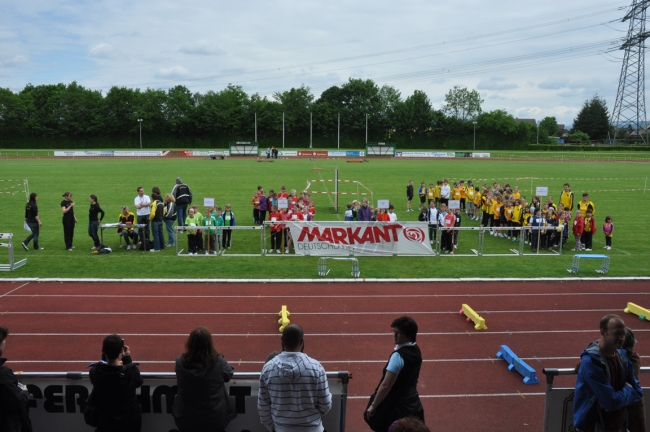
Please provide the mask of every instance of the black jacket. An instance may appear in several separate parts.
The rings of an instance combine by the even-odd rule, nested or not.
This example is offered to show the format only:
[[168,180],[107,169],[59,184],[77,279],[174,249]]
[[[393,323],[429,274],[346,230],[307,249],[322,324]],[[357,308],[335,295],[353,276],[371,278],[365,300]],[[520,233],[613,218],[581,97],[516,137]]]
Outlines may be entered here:
[[7,359],[0,357],[0,431],[5,432],[14,432],[22,429],[22,432],[31,432],[32,428],[28,418],[27,404],[30,398],[29,392],[21,390],[18,386],[18,381],[12,370],[4,365]]
[[172,190],[172,194],[175,199],[176,205],[187,205],[192,203],[192,193],[190,188],[185,184],[176,184]]
[[30,201],[26,204],[25,211],[25,218],[27,222],[34,223],[36,222],[36,218],[38,215],[38,207],[35,201]]
[[173,408],[173,413],[177,427],[182,432],[188,431],[197,432],[220,431],[224,430],[230,421],[236,417],[235,409],[224,385],[233,375],[234,369],[221,355],[217,364],[208,370],[187,368],[183,364],[181,356],[176,359],[175,373],[177,377],[178,391]]
[[108,365],[104,363],[95,364],[91,369],[89,374],[93,389],[93,396],[99,416],[99,429],[109,430],[114,427],[120,427],[141,421],[141,407],[134,391],[144,383],[136,363],[133,363],[130,355],[122,358],[125,367]]

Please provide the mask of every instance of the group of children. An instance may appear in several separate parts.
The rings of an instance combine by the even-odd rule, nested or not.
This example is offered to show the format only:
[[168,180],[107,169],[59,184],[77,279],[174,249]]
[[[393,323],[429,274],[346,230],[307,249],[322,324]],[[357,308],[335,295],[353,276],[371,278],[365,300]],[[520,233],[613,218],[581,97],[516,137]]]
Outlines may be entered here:
[[[453,248],[457,248],[458,232],[449,228],[461,226],[461,212],[472,220],[481,221],[481,226],[488,227],[491,235],[502,238],[510,239],[514,242],[519,241],[520,228],[530,226],[531,230],[524,230],[525,235],[524,242],[530,245],[534,252],[544,249],[551,250],[567,243],[571,224],[571,212],[574,207],[574,196],[567,182],[558,205],[550,195],[543,204],[536,195],[529,204],[519,191],[519,186],[512,187],[507,183],[502,186],[495,182],[490,187],[485,184],[476,188],[471,180],[466,185],[464,179],[454,183],[451,187],[447,178],[427,186],[423,181],[418,191],[421,213],[418,220],[428,222],[430,240],[432,244],[437,241],[436,233],[439,228],[443,233],[452,231]],[[576,216],[573,222],[573,232],[576,239],[576,246],[574,250],[592,251],[592,237],[596,232],[595,207],[585,192],[581,201],[576,204]],[[607,216],[602,228],[606,241],[605,249],[610,250],[614,228],[611,216]],[[413,180],[407,186],[407,211],[413,211],[411,205],[413,197]],[[459,208],[447,211],[450,200],[458,201]],[[447,253],[454,253],[451,245],[440,245]],[[453,221],[442,222],[449,213],[454,213]]]
[[232,244],[232,230],[227,228],[236,226],[235,217],[230,204],[226,204],[225,211],[220,207],[207,207],[205,217],[200,213],[198,205],[194,205],[188,209],[188,215],[185,221],[188,243],[188,255],[196,255],[200,252],[207,254],[217,254],[218,246],[218,241],[223,249],[230,249]]
[[298,197],[296,190],[292,189],[290,193],[287,192],[286,186],[281,186],[280,192],[276,193],[272,188],[266,196],[263,186],[259,185],[251,201],[253,208],[253,220],[255,225],[261,225],[266,219],[267,213],[271,213],[274,209],[279,208],[278,204],[278,200],[282,199],[286,199],[288,205],[286,209],[293,209],[296,204],[301,209],[306,208],[312,219],[316,214],[315,206],[312,200],[312,196],[307,191],[303,191]]

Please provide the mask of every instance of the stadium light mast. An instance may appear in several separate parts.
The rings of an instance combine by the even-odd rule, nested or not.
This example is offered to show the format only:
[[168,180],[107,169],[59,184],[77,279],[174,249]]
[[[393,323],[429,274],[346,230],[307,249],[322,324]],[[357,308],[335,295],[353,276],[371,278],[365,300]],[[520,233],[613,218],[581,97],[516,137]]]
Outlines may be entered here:
[[255,142],[257,142],[257,117],[255,112],[254,117],[254,126]]
[[313,114],[314,113],[310,112],[310,147],[309,147],[311,150],[313,142],[312,135],[313,117],[312,118]]
[[650,32],[645,32],[646,10],[650,5],[650,0],[633,0],[628,12],[621,22],[629,21],[628,35],[619,49],[625,51],[624,55],[615,105],[612,112],[611,123],[615,127],[614,138],[616,144],[616,137],[620,125],[630,125],[644,144],[648,145],[647,136],[643,135],[641,129],[648,126],[646,119],[645,92],[645,40],[650,36]]
[[476,150],[476,145],[475,147],[476,141],[476,126],[477,122],[475,120],[473,123],[474,131],[473,148],[473,150]]
[[285,145],[285,114],[283,111],[282,122],[282,146],[284,149]]
[[142,150],[142,123],[143,119],[137,119],[138,123],[139,123],[139,127],[140,143],[140,147]]
[[368,115],[367,112],[365,116],[366,118],[366,138],[365,140],[367,146],[368,140]]
[[536,122],[537,126],[537,136],[536,143],[539,144],[539,129],[540,121],[538,121]]
[[338,115],[338,121],[337,144],[337,148],[340,149],[340,112]]

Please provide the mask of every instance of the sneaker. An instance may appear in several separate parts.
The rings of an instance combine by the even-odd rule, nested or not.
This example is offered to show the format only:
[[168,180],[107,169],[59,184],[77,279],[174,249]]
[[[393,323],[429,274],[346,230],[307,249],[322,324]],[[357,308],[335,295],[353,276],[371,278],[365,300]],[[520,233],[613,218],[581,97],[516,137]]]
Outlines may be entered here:
[[205,255],[209,255],[209,252],[207,251],[205,251]]
[[452,251],[448,253],[451,255],[454,255],[454,252]]
[[454,245],[454,249],[457,249],[457,245]]
[[33,249],[36,251],[44,250],[44,248],[40,247],[38,248]]
[[584,250],[589,252],[593,250],[590,248],[587,248]]
[[612,249],[610,245],[609,247],[608,245],[607,250],[611,250]]
[[217,251],[212,251],[212,254],[215,255],[217,254]]
[[98,248],[94,246],[90,248],[92,249],[90,250],[97,250]]
[[151,249],[148,251],[153,252],[160,252],[160,250]]
[[231,245],[230,247],[229,245],[227,249],[231,249]]
[[75,249],[75,246],[72,246],[72,249]]
[[279,254],[281,253],[281,250],[280,249],[276,249],[276,251],[275,252]]
[[516,242],[519,240],[516,238],[512,238],[512,242]]
[[23,242],[21,242],[22,247],[27,251],[29,251],[29,249],[27,245]]
[[606,249],[610,248],[607,246],[602,247],[605,249]]
[[[121,245],[120,243],[119,248],[123,248],[126,246],[122,244]],[[126,244],[127,248],[127,249],[131,247],[127,245]]]
[[289,248],[285,248],[285,254],[289,254]]
[[272,249],[268,249],[267,253],[272,253],[275,251]]
[[74,251],[72,250],[74,249],[71,248],[67,249],[67,251]]
[[431,239],[430,244],[434,244],[434,241],[432,240]]
[[527,241],[525,241],[525,244],[527,245],[530,243]]

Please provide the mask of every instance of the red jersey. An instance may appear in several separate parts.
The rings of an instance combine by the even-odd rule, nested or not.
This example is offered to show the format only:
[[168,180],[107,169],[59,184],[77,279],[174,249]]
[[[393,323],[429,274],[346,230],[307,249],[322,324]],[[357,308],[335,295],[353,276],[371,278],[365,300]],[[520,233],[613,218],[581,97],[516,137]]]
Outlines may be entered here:
[[377,215],[377,221],[382,222],[390,222],[390,216],[386,213],[380,213],[378,214]]
[[287,198],[289,197],[288,193],[284,192],[285,193],[281,192],[277,194],[277,197],[278,199],[283,198]]
[[579,236],[581,236],[583,232],[584,228],[584,220],[581,216],[574,219],[573,226],[572,230],[574,235]]
[[[284,220],[283,215],[280,211],[274,212],[269,213],[269,218],[268,220],[273,222],[278,221],[282,221]],[[270,231],[273,232],[277,232],[281,231],[282,227],[282,224],[278,224],[272,223],[270,226]]]

